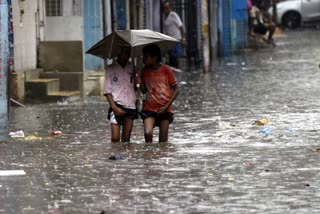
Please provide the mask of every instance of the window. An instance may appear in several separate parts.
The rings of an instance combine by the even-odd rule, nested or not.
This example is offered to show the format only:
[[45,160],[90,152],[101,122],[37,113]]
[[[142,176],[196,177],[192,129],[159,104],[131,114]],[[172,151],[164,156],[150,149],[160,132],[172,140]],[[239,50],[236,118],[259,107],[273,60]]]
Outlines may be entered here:
[[46,16],[62,16],[62,0],[46,0]]

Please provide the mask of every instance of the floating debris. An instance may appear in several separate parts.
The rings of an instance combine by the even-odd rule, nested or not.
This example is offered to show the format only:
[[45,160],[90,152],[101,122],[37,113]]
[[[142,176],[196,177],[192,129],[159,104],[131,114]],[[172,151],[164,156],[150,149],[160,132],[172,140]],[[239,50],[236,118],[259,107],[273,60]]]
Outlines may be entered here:
[[60,131],[52,131],[51,134],[51,136],[61,136],[62,134],[62,132]]
[[25,171],[23,170],[0,170],[0,176],[13,176],[22,175],[26,175]]
[[320,152],[320,148],[315,148],[311,150],[314,152]]
[[9,135],[10,136],[13,138],[24,138],[25,136],[24,132],[21,130],[14,132],[10,132]]
[[119,155],[113,155],[109,157],[109,160],[124,160],[125,158],[123,156]]
[[254,125],[263,126],[267,123],[271,121],[267,118],[263,118],[259,120],[257,120],[252,124]]
[[265,128],[261,130],[260,129],[259,133],[266,134],[272,134],[272,130],[268,128]]
[[42,140],[42,137],[39,137],[31,135],[32,136],[28,136],[24,138],[25,140],[30,141]]

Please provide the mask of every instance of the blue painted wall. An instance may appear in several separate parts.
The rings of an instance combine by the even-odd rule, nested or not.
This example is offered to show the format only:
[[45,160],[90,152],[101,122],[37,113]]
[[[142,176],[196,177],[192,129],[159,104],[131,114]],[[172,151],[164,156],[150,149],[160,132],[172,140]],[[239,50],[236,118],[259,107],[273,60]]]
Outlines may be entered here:
[[233,50],[237,50],[245,48],[247,44],[247,33],[248,29],[247,12],[247,1],[245,0],[232,0],[231,8],[232,12],[233,23],[232,28],[233,28],[232,35],[232,44]]
[[226,57],[232,55],[232,53],[238,50],[246,47],[247,43],[247,19],[246,0],[219,0],[219,7],[218,24],[219,46],[219,56]]
[[8,107],[7,84],[7,77],[9,65],[8,66],[9,58],[9,54],[10,56],[9,50],[8,31],[9,27],[8,22],[9,24],[9,20],[8,13],[9,15],[7,0],[0,0],[0,39],[1,37],[0,44],[0,140],[7,138],[8,130]]
[[225,56],[230,56],[232,53],[232,47],[231,28],[231,5],[230,0],[219,0],[219,36],[220,42],[219,47],[220,56],[227,57]]
[[[83,28],[84,34],[84,52],[85,52],[92,46],[97,42],[102,39],[103,35],[102,12],[102,7],[101,0],[83,0],[83,17],[84,25],[83,23],[84,29]],[[94,70],[99,69],[104,67],[104,63],[103,60],[97,57],[87,54],[85,54],[84,59],[85,66],[85,70]]]

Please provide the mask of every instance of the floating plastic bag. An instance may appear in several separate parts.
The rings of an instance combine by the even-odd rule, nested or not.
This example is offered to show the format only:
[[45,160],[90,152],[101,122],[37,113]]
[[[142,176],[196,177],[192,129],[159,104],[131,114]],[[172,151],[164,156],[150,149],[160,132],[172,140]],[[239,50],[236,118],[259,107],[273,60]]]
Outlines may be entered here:
[[268,128],[263,128],[263,129],[259,131],[259,133],[266,134],[272,134],[272,130]]
[[24,132],[21,130],[14,132],[10,132],[9,135],[10,136],[13,138],[24,138],[25,136]]

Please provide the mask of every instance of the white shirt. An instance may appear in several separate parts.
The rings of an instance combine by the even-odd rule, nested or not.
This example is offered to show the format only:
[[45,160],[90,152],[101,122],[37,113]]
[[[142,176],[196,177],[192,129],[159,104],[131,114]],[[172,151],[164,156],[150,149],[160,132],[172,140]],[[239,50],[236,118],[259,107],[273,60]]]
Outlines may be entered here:
[[111,94],[113,99],[115,103],[122,105],[127,108],[131,109],[135,109],[136,95],[135,96],[134,85],[135,75],[132,63],[128,62],[124,68],[120,65],[118,64],[116,60],[111,64],[111,65],[107,66],[105,74],[104,94]]
[[165,34],[174,38],[181,40],[182,38],[181,32],[179,28],[183,25],[181,20],[179,16],[176,12],[172,11],[171,11],[166,18],[164,14],[163,25],[163,29]]
[[[258,25],[258,21],[259,23],[263,23],[263,21],[262,14],[261,14],[259,9],[255,6],[252,6],[251,10],[250,11],[250,15],[253,20],[253,24],[256,25]],[[258,13],[258,18],[257,16]]]

